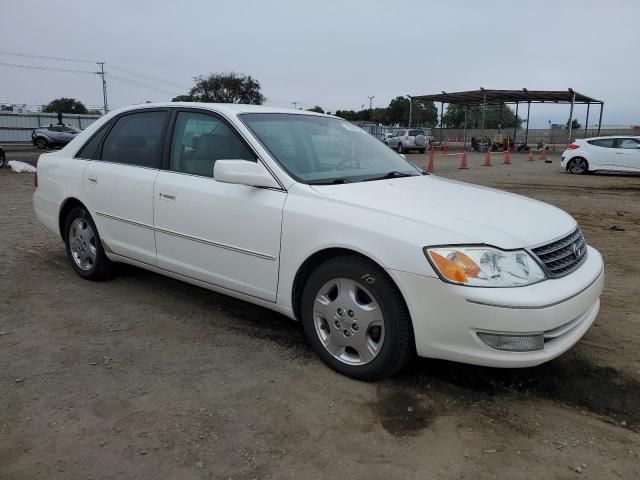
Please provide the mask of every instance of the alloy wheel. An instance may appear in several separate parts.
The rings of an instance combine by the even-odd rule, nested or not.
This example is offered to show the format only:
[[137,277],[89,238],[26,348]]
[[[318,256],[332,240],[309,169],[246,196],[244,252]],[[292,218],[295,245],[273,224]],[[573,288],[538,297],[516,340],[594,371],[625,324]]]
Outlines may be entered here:
[[585,160],[583,159],[576,159],[572,161],[570,168],[571,173],[576,174],[583,174],[587,169],[587,165]]
[[348,365],[363,365],[372,361],[381,351],[385,338],[384,320],[381,308],[372,294],[362,285],[358,281],[342,278],[338,278],[325,283],[318,292],[315,299],[313,316],[316,333],[325,349],[336,359]]
[[96,236],[89,222],[83,218],[75,218],[71,225],[68,234],[69,245],[72,256],[77,266],[81,269],[85,271],[91,270],[94,266],[96,262],[97,253]]

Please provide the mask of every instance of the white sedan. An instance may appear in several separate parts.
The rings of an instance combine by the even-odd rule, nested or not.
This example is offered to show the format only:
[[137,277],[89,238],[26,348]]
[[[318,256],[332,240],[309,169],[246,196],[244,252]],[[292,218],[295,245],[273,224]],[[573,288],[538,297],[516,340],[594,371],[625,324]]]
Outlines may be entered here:
[[113,262],[128,263],[266,307],[302,322],[308,340],[326,365],[354,378],[370,380],[393,374],[414,355],[499,367],[534,366],[564,353],[586,333],[598,313],[604,278],[602,256],[587,244],[573,217],[555,207],[516,195],[427,175],[356,126],[336,117],[307,112],[242,105],[171,103],[141,105],[115,111],[95,122],[63,149],[40,157],[33,201],[38,219],[63,239],[71,266],[83,278],[96,281],[107,277]]
[[640,137],[628,136],[612,136],[584,139],[578,139],[569,145],[562,155],[561,165],[568,172],[575,174],[585,174],[595,171],[640,172]]

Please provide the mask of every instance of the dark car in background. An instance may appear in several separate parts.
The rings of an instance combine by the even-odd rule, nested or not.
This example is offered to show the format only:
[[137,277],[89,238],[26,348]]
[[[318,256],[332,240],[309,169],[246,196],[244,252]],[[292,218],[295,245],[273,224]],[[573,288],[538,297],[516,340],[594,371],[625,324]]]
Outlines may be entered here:
[[63,147],[76,137],[76,135],[82,131],[80,129],[66,125],[51,125],[49,126],[36,128],[31,134],[32,142],[38,149],[42,149],[56,147]]

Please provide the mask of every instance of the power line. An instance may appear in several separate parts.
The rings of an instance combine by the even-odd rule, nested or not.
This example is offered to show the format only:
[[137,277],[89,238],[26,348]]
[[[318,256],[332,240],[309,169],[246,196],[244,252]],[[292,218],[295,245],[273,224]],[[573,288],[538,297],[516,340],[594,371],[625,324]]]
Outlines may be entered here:
[[78,70],[49,67],[37,66],[33,65],[17,64],[2,62],[0,62],[0,66],[3,66],[15,68],[19,68],[37,70],[41,70],[61,72],[72,73],[97,74],[95,71]]
[[155,90],[159,92],[171,95],[176,95],[175,91],[164,90],[164,89],[153,86],[148,85],[129,79],[111,74],[108,74],[108,78],[113,79],[120,82],[126,83],[150,90]]
[[174,82],[168,80],[164,80],[154,76],[133,70],[109,63],[107,64],[109,68],[115,70],[135,76],[145,78],[152,81],[185,90],[189,90],[191,88],[184,85]]
[[0,54],[15,56],[30,58],[34,58],[51,60],[72,62],[89,63],[93,64],[98,62],[90,60],[83,59],[79,59],[60,57],[48,56],[32,54],[21,53],[5,51],[0,49]]

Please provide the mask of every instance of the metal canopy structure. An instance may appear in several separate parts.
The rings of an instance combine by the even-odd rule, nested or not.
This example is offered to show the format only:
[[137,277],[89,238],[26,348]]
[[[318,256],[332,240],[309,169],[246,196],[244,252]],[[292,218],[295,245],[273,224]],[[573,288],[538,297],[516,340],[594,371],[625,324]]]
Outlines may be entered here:
[[[587,104],[585,132],[586,137],[589,118],[590,104],[600,105],[600,111],[598,127],[598,136],[600,133],[604,102],[577,92],[570,88],[566,90],[555,91],[531,90],[524,88],[520,90],[492,90],[481,88],[477,90],[447,93],[443,91],[439,94],[412,96],[410,100],[425,100],[441,103],[440,116],[440,141],[442,137],[444,103],[468,106],[482,106],[482,137],[484,137],[485,110],[487,105],[500,105],[500,118],[503,104],[516,104],[516,117],[517,117],[519,104],[527,103],[527,117],[525,145],[528,139],[530,105],[536,103],[570,104],[568,136],[570,142],[572,127],[574,104]],[[466,141],[466,109],[465,111],[465,143]],[[514,142],[517,129],[514,125]]]

